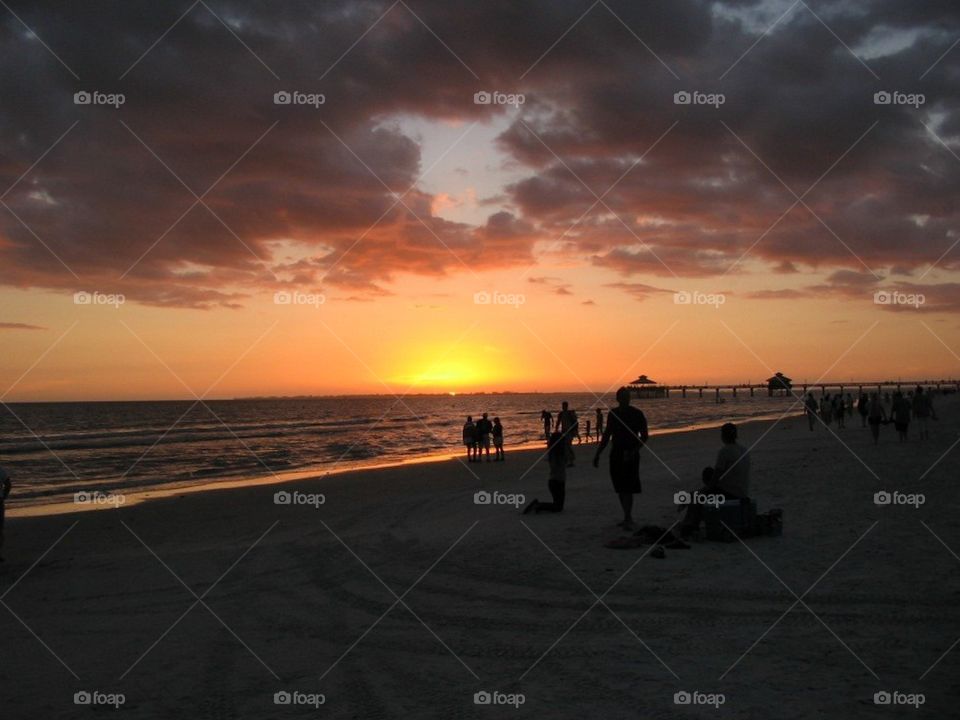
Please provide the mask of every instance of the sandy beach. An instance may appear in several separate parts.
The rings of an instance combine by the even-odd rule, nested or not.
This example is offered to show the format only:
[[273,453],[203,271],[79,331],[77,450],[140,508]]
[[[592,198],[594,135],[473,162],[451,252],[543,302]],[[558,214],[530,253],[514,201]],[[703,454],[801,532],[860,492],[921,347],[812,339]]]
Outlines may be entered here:
[[[605,717],[862,718],[914,712],[913,706],[877,707],[874,693],[894,692],[894,704],[922,700],[919,713],[942,719],[955,708],[960,653],[950,652],[960,634],[960,526],[956,488],[957,400],[941,399],[930,440],[899,444],[888,426],[876,448],[855,416],[844,430],[809,432],[803,417],[743,425],[740,436],[753,454],[753,494],[761,510],[783,508],[785,534],[729,544],[703,542],[656,559],[645,548],[611,551],[602,543],[619,535],[617,502],[605,469],[590,466],[594,444],[579,446],[562,515],[521,516],[511,504],[475,504],[475,493],[484,490],[507,502],[546,496],[546,464],[535,450],[509,453],[505,463],[466,464],[456,460],[174,497],[101,512],[8,519],[2,582],[4,718],[73,718],[87,715],[74,693],[91,693],[93,705],[120,704],[116,717],[274,718],[314,715],[341,718]],[[712,462],[720,443],[716,429],[655,437],[642,461],[643,492],[634,510],[639,523],[670,527],[677,519],[673,493],[696,487],[700,468]],[[884,491],[924,495],[922,505],[876,505],[873,494]],[[492,705],[474,703],[481,692],[491,693]],[[289,492],[290,504],[276,504],[277,492]]]

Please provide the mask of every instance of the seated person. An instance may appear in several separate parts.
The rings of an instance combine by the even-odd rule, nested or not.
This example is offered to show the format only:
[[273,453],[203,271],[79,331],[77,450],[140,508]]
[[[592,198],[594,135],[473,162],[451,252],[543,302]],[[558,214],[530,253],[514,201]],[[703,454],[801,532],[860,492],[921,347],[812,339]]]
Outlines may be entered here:
[[[721,439],[723,444],[718,453],[714,467],[704,468],[702,475],[703,487],[696,492],[701,497],[705,495],[723,495],[725,500],[738,499],[749,499],[750,456],[746,448],[737,442],[737,427],[731,423],[726,423],[721,428]],[[699,527],[703,513],[702,503],[694,502],[693,497],[691,502],[686,505],[686,516],[681,525],[681,537],[687,537]]]

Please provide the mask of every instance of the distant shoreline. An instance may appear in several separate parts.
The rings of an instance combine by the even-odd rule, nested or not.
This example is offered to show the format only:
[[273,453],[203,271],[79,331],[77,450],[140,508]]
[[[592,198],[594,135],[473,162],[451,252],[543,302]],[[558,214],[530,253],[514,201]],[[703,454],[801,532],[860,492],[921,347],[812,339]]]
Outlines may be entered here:
[[[275,473],[225,477],[209,481],[192,482],[188,481],[133,489],[129,492],[118,492],[113,495],[124,497],[123,507],[180,496],[264,486],[316,481],[355,473],[362,482],[370,479],[361,477],[387,470],[446,462],[455,462],[465,454],[462,448],[457,450],[443,450],[399,460],[367,461],[353,464],[341,463],[328,470],[319,466]],[[73,492],[55,496],[42,496],[47,502],[37,502],[35,497],[21,504],[16,502],[16,492],[7,501],[6,518],[49,516],[114,510],[111,504],[79,505],[71,500]],[[719,428],[723,423],[722,419],[688,426],[650,430],[651,437],[662,437],[688,433],[700,433]],[[771,414],[741,421],[740,425],[771,424],[804,414],[802,407],[798,406],[795,412]],[[526,442],[506,446],[507,456],[544,450],[542,442]],[[582,446],[575,444],[574,448],[596,446],[596,440],[583,442]]]

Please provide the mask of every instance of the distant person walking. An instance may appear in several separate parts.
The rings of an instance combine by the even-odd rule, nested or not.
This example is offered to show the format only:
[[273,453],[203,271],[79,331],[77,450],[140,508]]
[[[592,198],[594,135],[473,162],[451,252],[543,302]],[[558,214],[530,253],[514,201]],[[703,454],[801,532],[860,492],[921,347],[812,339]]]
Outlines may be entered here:
[[548,503],[534,499],[523,509],[523,514],[546,512],[562,512],[565,501],[566,463],[565,450],[563,437],[560,432],[555,432],[549,437],[547,456],[549,467],[548,489],[552,497],[552,502]]
[[505,461],[503,427],[499,417],[494,417],[492,431],[492,436],[495,453],[495,461]]
[[477,454],[477,437],[476,426],[473,421],[472,416],[467,416],[466,421],[463,426],[462,435],[462,439],[467,451],[468,462],[474,462]]
[[833,405],[831,396],[829,394],[825,394],[821,400],[820,405],[821,417],[825,425],[829,427],[832,422],[833,416]]
[[866,427],[867,423],[867,417],[869,413],[869,401],[867,395],[861,391],[857,403],[857,409],[861,419],[861,427]]
[[541,413],[541,420],[543,424],[544,435],[544,439],[549,441],[551,436],[553,420],[551,413],[544,408]]
[[4,561],[2,553],[4,542],[5,501],[11,491],[12,486],[9,476],[2,466],[0,466],[0,562]]
[[847,392],[845,404],[846,412],[848,417],[852,417],[854,408],[854,402],[851,394]]
[[586,422],[586,439],[588,443],[592,441],[591,428],[591,420],[588,419]]
[[843,395],[839,393],[833,397],[833,413],[837,420],[839,429],[845,429],[845,409]]
[[925,392],[921,386],[917,386],[913,401],[913,414],[917,422],[919,430],[920,439],[928,439],[929,435],[928,422],[929,418],[937,419],[932,402],[932,391]]
[[567,462],[567,467],[572,467],[574,464],[575,457],[572,445],[575,435],[578,435],[578,420],[576,412],[569,407],[568,401],[563,401],[560,413],[558,414],[557,425],[557,429],[561,432],[565,442]]
[[493,427],[487,413],[483,413],[481,418],[476,425],[476,430],[478,442],[477,459],[479,463],[481,455],[485,452],[487,462],[491,462],[490,454],[491,438]]
[[640,451],[648,440],[648,427],[646,418],[642,411],[630,405],[631,395],[629,388],[621,387],[616,394],[618,405],[608,412],[607,425],[598,446],[593,462],[594,467],[598,467],[601,455],[608,443],[612,440],[609,468],[610,475],[614,489],[618,495],[623,513],[623,520],[618,526],[631,530],[634,526],[632,517],[633,495],[641,492],[641,484],[639,474]]
[[868,422],[875,445],[878,444],[879,437],[880,425],[886,421],[886,412],[881,401],[878,393],[873,393],[870,397],[868,411]]
[[604,417],[603,412],[601,408],[596,408],[596,435],[598,442],[603,434],[604,428]]
[[912,412],[912,408],[911,404],[899,390],[894,394],[891,412],[891,416],[898,434],[899,441],[904,442],[908,440],[908,430]]
[[804,404],[805,406],[805,411],[808,421],[810,431],[814,430],[815,423],[818,413],[818,407],[816,399],[814,397],[812,392],[808,392],[808,394]]

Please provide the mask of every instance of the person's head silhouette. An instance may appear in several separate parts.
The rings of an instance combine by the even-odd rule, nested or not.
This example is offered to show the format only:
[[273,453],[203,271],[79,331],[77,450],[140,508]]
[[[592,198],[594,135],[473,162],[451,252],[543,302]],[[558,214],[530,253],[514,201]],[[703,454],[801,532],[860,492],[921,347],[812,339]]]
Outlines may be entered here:
[[721,428],[721,439],[724,444],[731,444],[736,442],[737,438],[737,427],[732,423],[726,423]]

